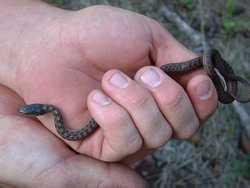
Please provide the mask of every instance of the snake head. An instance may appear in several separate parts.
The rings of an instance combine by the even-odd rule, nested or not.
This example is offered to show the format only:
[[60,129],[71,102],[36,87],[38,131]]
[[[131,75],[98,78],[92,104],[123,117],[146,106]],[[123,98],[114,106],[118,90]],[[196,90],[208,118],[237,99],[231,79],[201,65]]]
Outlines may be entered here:
[[31,105],[26,105],[21,107],[19,110],[19,112],[26,115],[37,116],[42,115],[46,113],[50,112],[50,107],[49,105],[41,104],[29,104]]

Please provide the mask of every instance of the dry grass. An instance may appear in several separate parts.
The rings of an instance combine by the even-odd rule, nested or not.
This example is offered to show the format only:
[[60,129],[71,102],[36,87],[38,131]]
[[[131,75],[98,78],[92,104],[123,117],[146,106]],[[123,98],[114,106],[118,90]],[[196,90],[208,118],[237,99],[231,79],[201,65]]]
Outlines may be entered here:
[[[171,141],[152,155],[140,163],[137,168],[138,172],[151,184],[151,187],[161,188],[166,187],[202,187],[206,188],[215,187],[221,188],[226,187],[239,187],[243,188],[250,187],[250,156],[243,153],[239,147],[239,137],[241,129],[241,122],[231,105],[225,106],[220,105],[216,113],[206,124],[201,130],[201,141],[195,145],[190,142],[184,141]],[[221,51],[237,72],[250,79],[250,38],[244,37],[246,31],[245,27],[249,28],[250,8],[250,2],[246,0],[235,1],[233,7],[235,12],[232,19],[239,20],[235,22],[245,22],[244,27],[236,26],[228,29],[222,26],[230,23],[225,23],[224,19],[228,12],[226,5],[229,0],[208,1],[196,0],[182,0],[174,1],[166,0],[167,4],[178,13],[182,16],[184,20],[196,29],[205,32],[212,44]],[[100,0],[74,0],[65,2],[64,7],[77,9],[96,4],[106,4],[120,7],[135,11],[153,18],[160,22],[182,42],[192,49],[197,47],[190,44],[189,39],[175,28],[174,24],[166,21],[161,11],[162,2],[159,0]],[[250,111],[249,105],[245,105],[246,109]]]

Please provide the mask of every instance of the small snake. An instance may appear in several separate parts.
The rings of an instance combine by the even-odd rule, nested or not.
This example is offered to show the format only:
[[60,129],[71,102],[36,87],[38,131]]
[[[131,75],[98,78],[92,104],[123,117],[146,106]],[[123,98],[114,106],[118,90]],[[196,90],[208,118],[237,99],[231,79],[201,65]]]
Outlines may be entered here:
[[67,140],[73,141],[85,139],[84,138],[91,134],[98,128],[98,124],[96,123],[94,119],[92,119],[88,122],[86,126],[78,130],[73,130],[67,129],[64,125],[62,114],[58,108],[52,105],[48,104],[29,104],[31,105],[26,105],[20,108],[19,111],[20,113],[32,116],[36,116],[43,115],[47,113],[52,113],[54,117],[55,127],[59,135],[63,138]]
[[[250,83],[242,78],[236,75],[231,67],[221,56],[217,50],[213,49],[204,53],[203,55],[191,60],[179,63],[174,63],[162,65],[160,68],[167,74],[171,75],[174,74],[181,74],[189,72],[203,67],[212,80],[216,88],[220,102],[226,104],[231,103],[235,100],[243,103],[250,102],[250,95],[243,99],[239,97],[237,92],[238,88],[238,81],[249,89],[250,89]],[[22,106],[19,110],[20,113],[28,115],[35,116],[43,115],[47,113],[53,113],[54,119],[55,127],[59,135],[63,138],[67,140],[73,141],[82,140],[92,134],[99,126],[93,118],[88,122],[86,126],[78,130],[72,130],[65,127],[64,124],[62,114],[58,108],[50,104],[31,104],[29,105]]]

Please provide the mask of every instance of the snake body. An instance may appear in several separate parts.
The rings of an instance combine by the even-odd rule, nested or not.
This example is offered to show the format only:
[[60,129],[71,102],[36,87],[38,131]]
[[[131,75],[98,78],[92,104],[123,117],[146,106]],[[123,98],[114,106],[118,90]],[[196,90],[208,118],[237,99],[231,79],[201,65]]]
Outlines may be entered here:
[[72,141],[81,140],[85,138],[91,134],[98,128],[98,124],[96,123],[94,119],[92,119],[88,122],[86,126],[78,130],[71,130],[65,127],[64,124],[63,117],[59,109],[56,107],[52,105],[48,104],[29,104],[31,105],[26,105],[20,108],[19,111],[20,113],[28,115],[35,116],[43,115],[47,113],[52,113],[54,117],[55,127],[59,135],[64,139]]
[[[240,102],[250,102],[250,95],[246,99],[242,99],[237,96],[237,82],[240,82],[249,89],[250,87],[250,83],[242,78],[235,75],[233,70],[230,66],[220,55],[218,51],[213,49],[196,58],[191,60],[179,63],[174,63],[162,65],[160,68],[167,74],[181,74],[189,72],[203,67],[212,80],[216,88],[220,102],[226,104],[230,103],[236,100]],[[54,117],[54,121],[56,129],[59,135],[63,138],[67,140],[73,141],[82,140],[94,133],[99,126],[93,118],[82,128],[78,130],[73,130],[69,129],[64,126],[63,117],[59,109],[51,104],[31,104],[23,106],[19,109],[20,113],[28,115],[35,116],[43,115],[47,113],[52,113]],[[217,69],[221,75],[219,76],[215,69]],[[223,83],[220,76],[222,76],[224,80],[224,85]]]

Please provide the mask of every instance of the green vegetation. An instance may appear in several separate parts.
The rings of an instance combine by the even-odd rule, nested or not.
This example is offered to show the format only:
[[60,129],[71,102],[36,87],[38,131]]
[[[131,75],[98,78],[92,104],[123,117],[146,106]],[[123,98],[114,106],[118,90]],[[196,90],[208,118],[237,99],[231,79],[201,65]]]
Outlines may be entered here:
[[56,5],[61,6],[65,5],[65,0],[48,0],[49,2]]
[[183,6],[187,7],[188,9],[192,9],[194,4],[194,1],[192,0],[178,0],[178,3]]
[[242,30],[247,27],[247,23],[245,21],[238,19],[234,17],[235,4],[234,0],[227,0],[226,7],[226,12],[224,16],[223,17],[223,28],[226,34],[230,36],[233,35],[237,32]]
[[232,17],[233,16],[234,8],[234,0],[227,0],[226,8],[227,16]]
[[250,153],[248,156],[247,154],[243,160],[236,160],[232,162],[232,169],[231,169],[233,174],[235,175],[233,176],[240,177],[244,177],[249,179],[250,177]]

